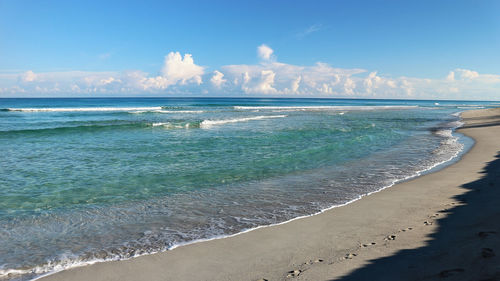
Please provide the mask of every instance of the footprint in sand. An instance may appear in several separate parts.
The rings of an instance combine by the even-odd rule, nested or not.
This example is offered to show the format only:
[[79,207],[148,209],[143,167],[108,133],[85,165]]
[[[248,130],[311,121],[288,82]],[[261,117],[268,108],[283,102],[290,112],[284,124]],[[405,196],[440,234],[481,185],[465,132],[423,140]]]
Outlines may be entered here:
[[359,247],[367,248],[366,247],[372,246],[377,244],[374,242],[372,242],[367,244],[363,244]]
[[481,254],[483,258],[490,258],[495,256],[495,254],[493,250],[494,249],[488,248],[483,248]]
[[482,232],[478,232],[477,235],[481,238],[485,238],[489,236],[498,233],[495,231],[480,231]]
[[409,227],[405,229],[401,229],[400,232],[404,232],[414,229],[411,227]]
[[287,278],[296,277],[300,275],[303,271],[298,269],[297,270],[293,270],[288,272]]
[[345,254],[347,255],[343,258],[346,259],[351,259],[355,257],[356,256],[358,255],[355,253],[348,253],[350,254]]
[[396,235],[391,235],[387,236],[384,240],[395,240],[396,239]]
[[426,221],[425,220],[424,225],[431,225],[434,223],[431,221]]
[[324,261],[323,259],[317,259],[315,260],[314,261],[312,260],[309,261],[303,264],[307,265],[311,265],[315,263],[320,263]]
[[439,273],[439,276],[443,278],[449,277],[454,275],[458,273],[464,272],[465,270],[461,268],[458,268],[454,269],[444,270]]

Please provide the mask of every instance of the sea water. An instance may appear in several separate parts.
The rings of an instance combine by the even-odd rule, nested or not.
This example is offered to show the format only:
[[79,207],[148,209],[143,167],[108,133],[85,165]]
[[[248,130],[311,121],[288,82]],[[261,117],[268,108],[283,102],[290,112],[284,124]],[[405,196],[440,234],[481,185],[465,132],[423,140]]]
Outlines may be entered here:
[[93,99],[0,99],[0,279],[29,280],[45,274],[75,266],[108,260],[117,260],[167,250],[187,243],[231,235],[262,226],[280,223],[342,205],[453,160],[470,144],[470,140],[453,132],[460,124],[459,112],[469,109],[499,106],[491,102],[322,99],[185,98],[97,98]]

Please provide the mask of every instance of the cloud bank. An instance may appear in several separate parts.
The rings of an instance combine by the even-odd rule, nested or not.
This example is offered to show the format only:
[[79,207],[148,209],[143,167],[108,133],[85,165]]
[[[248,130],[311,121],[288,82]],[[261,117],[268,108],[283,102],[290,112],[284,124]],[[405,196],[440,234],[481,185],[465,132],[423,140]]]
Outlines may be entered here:
[[500,74],[483,74],[476,71],[461,68],[452,70],[440,79],[432,79],[405,77],[392,77],[363,69],[338,68],[321,62],[308,66],[293,65],[277,61],[273,49],[264,44],[257,47],[257,56],[260,62],[252,65],[243,64],[227,65],[206,73],[206,68],[196,64],[191,54],[182,55],[178,52],[171,52],[165,57],[163,66],[157,75],[151,75],[139,70],[116,72],[90,72],[76,71],[36,73],[30,70],[20,73],[0,74],[0,97],[27,96],[63,96],[144,95],[173,95],[177,96],[186,95],[230,96],[317,97],[386,98],[420,99],[500,99]]

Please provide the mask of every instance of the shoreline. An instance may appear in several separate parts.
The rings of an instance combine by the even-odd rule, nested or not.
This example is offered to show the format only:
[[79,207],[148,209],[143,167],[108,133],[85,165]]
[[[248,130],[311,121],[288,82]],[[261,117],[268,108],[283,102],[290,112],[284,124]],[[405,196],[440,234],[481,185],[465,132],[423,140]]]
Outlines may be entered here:
[[[435,163],[401,179],[397,179],[385,186],[383,186],[377,190],[362,194],[355,198],[340,204],[331,206],[314,213],[296,217],[280,222],[267,225],[260,225],[256,227],[243,230],[239,232],[231,234],[226,234],[212,237],[193,240],[179,243],[171,246],[165,250],[160,250],[152,252],[141,254],[127,258],[119,259],[114,258],[72,262],[68,265],[59,265],[59,269],[43,273],[36,277],[30,280],[37,280],[57,273],[75,268],[88,266],[100,263],[123,261],[129,260],[144,256],[160,254],[163,253],[168,252],[177,248],[194,244],[233,237],[250,232],[255,230],[282,225],[297,220],[304,219],[324,213],[336,208],[343,207],[362,199],[367,196],[377,193],[393,186],[427,174],[436,172],[449,166],[461,160],[462,156],[469,152],[474,144],[474,140],[460,133],[461,137],[456,137],[456,141],[463,137],[471,139],[472,144],[466,144],[468,140],[465,140],[461,150],[456,152],[455,154],[448,159]],[[459,119],[457,122],[461,125],[459,125],[451,129],[452,133],[455,133],[463,124]],[[452,114],[453,115],[459,117],[464,111],[463,111]],[[24,274],[29,273],[27,270]]]
[[[380,240],[381,232],[390,232],[388,228],[378,230],[375,237],[372,229],[364,229],[363,233],[357,234],[357,239],[348,239],[340,226],[346,225],[349,230],[359,221],[364,221],[361,214],[335,218],[352,209],[370,211],[370,209],[362,206],[375,200],[384,200],[384,198],[372,199],[401,192],[395,192],[396,188],[407,185],[426,178],[440,174],[464,162],[476,148],[478,139],[467,130],[475,129],[467,126],[476,124],[465,121],[466,125],[457,131],[475,139],[477,143],[456,162],[433,173],[424,173],[433,167],[421,171],[409,179],[401,180],[379,190],[338,206],[333,206],[315,214],[295,218],[288,221],[272,225],[262,226],[224,237],[214,238],[203,241],[193,241],[185,245],[175,247],[168,251],[119,261],[101,262],[53,273],[37,278],[39,280],[100,280],[137,280],[141,278],[149,280],[256,280],[263,278],[270,280],[282,280],[296,277],[300,280],[320,280],[333,277],[323,274],[317,277],[309,276],[322,267],[335,267],[342,263],[353,265],[352,259],[360,260],[357,248],[366,248],[365,251],[380,247],[383,242],[371,242],[370,246],[363,247],[361,240]],[[315,231],[308,231],[303,229],[310,227],[328,232],[333,230],[320,225],[327,223],[334,227],[333,235],[317,235]],[[281,253],[271,253],[266,249],[269,244],[279,244],[270,248],[282,250]],[[498,109],[494,109],[466,112],[493,112],[498,115]],[[416,232],[413,226],[401,232]],[[392,214],[395,210],[385,210],[385,216],[389,218],[388,212]],[[422,190],[412,190],[413,193],[422,193]],[[306,243],[308,247],[297,245],[302,242]],[[403,194],[403,199],[409,200],[408,195]],[[329,246],[336,249],[325,252]],[[338,238],[345,240],[338,245]],[[389,238],[394,234],[389,234],[382,238]],[[428,229],[432,229],[432,223],[430,223]],[[381,240],[384,241],[394,241],[394,239]],[[265,263],[257,261],[268,260]],[[324,240],[328,236],[330,241]]]
[[[165,251],[161,251],[149,254],[143,254],[146,255],[157,254],[167,252],[175,249],[179,247],[216,240],[234,237],[243,234],[263,228],[278,226],[297,220],[304,219],[324,213],[336,208],[343,207],[353,203],[366,197],[397,185],[431,173],[437,172],[460,161],[462,157],[470,151],[474,145],[475,140],[465,135],[464,136],[472,139],[473,143],[468,147],[464,144],[463,148],[450,158],[442,162],[436,163],[421,170],[415,172],[415,174],[408,176],[402,179],[397,180],[386,186],[384,186],[377,190],[360,195],[356,198],[341,204],[331,206],[314,213],[293,218],[282,222],[266,225],[260,225],[256,227],[242,230],[243,231],[237,233],[212,237],[211,238],[199,239],[176,244],[170,247]],[[458,127],[453,128],[453,132],[455,132],[461,128],[463,124]],[[107,261],[97,261],[90,264],[94,264],[100,262],[109,262]],[[127,259],[127,260],[139,257],[141,256],[135,256]],[[459,116],[464,112],[465,111],[459,112]],[[33,280],[38,280],[40,277]],[[55,274],[56,272],[48,274]]]

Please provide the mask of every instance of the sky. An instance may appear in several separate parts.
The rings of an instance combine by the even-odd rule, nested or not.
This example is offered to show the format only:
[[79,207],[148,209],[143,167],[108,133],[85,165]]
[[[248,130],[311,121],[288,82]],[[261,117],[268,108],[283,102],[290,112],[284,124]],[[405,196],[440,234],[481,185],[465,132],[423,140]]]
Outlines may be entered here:
[[500,1],[462,0],[379,1],[341,0],[319,1],[93,1],[50,1],[0,0],[0,97],[198,96],[378,98],[500,100]]

